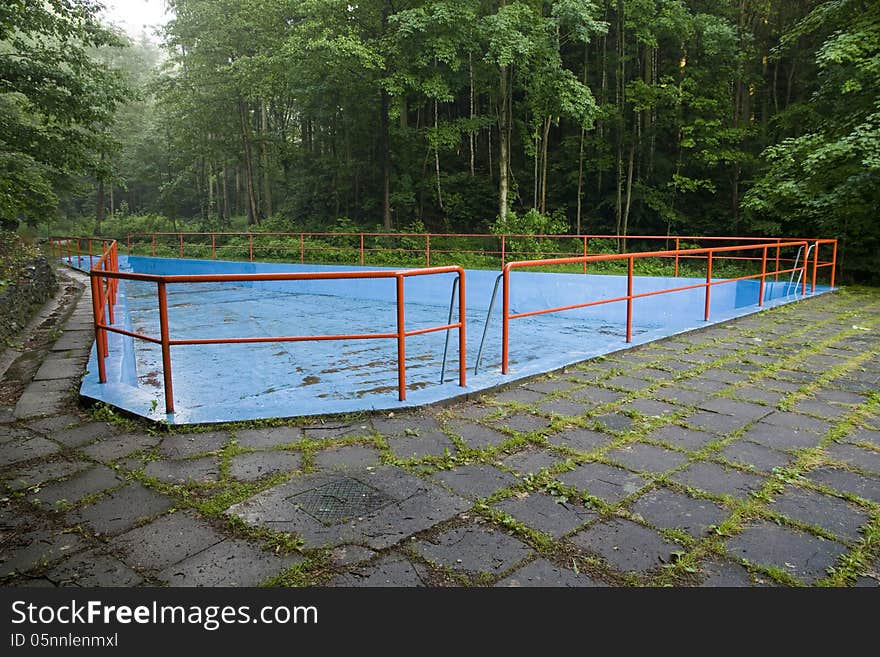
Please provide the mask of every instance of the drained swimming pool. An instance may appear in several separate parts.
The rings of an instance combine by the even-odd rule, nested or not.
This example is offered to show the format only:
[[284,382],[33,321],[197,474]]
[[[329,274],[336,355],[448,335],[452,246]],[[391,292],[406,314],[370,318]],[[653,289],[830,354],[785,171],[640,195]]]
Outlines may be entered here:
[[[502,289],[487,316],[499,275],[497,271],[465,270],[467,386],[459,386],[459,329],[434,329],[458,323],[459,291],[454,285],[456,271],[403,278],[404,304],[398,304],[397,277],[289,280],[238,280],[230,282],[176,282],[167,284],[167,333],[175,341],[215,341],[219,343],[172,345],[168,353],[173,375],[173,413],[166,413],[165,376],[161,344],[107,331],[106,383],[99,382],[97,345],[93,349],[80,394],[149,418],[177,424],[200,423],[405,408],[471,394],[632,346],[758,311],[762,283],[758,278],[730,281],[712,278],[710,301],[706,302],[706,279],[650,276],[628,276],[538,272],[513,269],[509,272],[509,303],[505,310]],[[372,267],[220,261],[118,256],[118,271],[165,276],[263,274],[265,278],[290,273],[363,275],[367,271],[389,275],[398,270]],[[120,280],[112,328],[133,334],[158,337],[162,331],[155,281]],[[785,276],[765,276],[762,307],[770,307],[831,290],[830,286],[800,287]],[[345,336],[377,333],[384,338],[230,343],[226,341],[269,336]],[[405,401],[399,400],[398,333],[405,320]],[[507,311],[509,358],[507,373],[502,375],[502,330]],[[528,313],[556,307],[567,310],[532,316]],[[573,308],[569,307],[619,298],[624,300]],[[630,342],[626,342],[628,307],[631,319]],[[651,295],[653,291],[684,288],[674,292]]]

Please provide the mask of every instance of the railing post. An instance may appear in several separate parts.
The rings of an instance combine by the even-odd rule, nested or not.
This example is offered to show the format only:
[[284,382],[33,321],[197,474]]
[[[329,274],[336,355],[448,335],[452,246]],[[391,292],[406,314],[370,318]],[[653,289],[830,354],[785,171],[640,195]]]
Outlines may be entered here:
[[406,377],[405,368],[406,346],[404,303],[404,277],[397,274],[396,279],[397,324],[398,358],[398,379],[399,401],[406,401]]
[[211,232],[211,254],[212,260],[216,260],[216,252],[215,233]]
[[165,403],[166,413],[173,414],[174,410],[173,392],[169,332],[166,283],[163,281],[158,281],[158,299],[160,326],[160,332],[164,383]]
[[253,263],[253,234],[249,232],[249,261]]
[[814,246],[813,263],[812,281],[811,288],[811,294],[815,294],[817,277],[818,263],[818,254],[820,242],[817,239]]
[[505,265],[506,253],[506,237],[503,233],[501,239],[501,263],[502,269]]
[[710,316],[710,297],[712,274],[713,251],[709,249],[707,259],[707,267],[705,299],[704,321],[708,321]]
[[629,343],[632,341],[632,325],[633,303],[633,282],[634,260],[634,256],[629,256],[628,261],[627,292],[627,307],[626,330],[626,342]]
[[91,271],[93,264],[92,239],[88,239],[88,246],[89,266],[89,270]]
[[98,327],[101,324],[102,306],[100,299],[99,287],[101,284],[97,274],[90,271],[90,280],[93,310],[93,319],[98,370],[100,383],[106,383],[107,379],[106,374],[106,368],[104,360],[106,353],[103,340],[103,336],[104,330]]
[[762,256],[762,265],[760,282],[759,291],[759,298],[758,303],[759,307],[763,305],[764,301],[765,287],[766,272],[767,258],[767,248],[768,247],[764,246]]
[[460,269],[459,274],[459,321],[460,325],[459,330],[459,384],[462,388],[466,386],[466,322],[465,275],[464,269]]
[[178,233],[179,243],[179,256],[182,260],[184,257],[184,246],[183,237],[182,233]]
[[82,267],[82,257],[80,251],[80,238],[76,238],[76,253],[77,257],[78,267]]
[[502,374],[508,374],[509,358],[509,323],[510,295],[509,284],[510,280],[509,269],[505,266],[503,270],[502,309]]
[[425,255],[426,267],[430,267],[430,234],[426,232],[425,239],[426,237]]
[[305,249],[304,244],[304,233],[300,233],[300,252],[301,264],[304,264],[304,253]]
[[365,245],[364,234],[360,232],[359,241],[359,261],[361,266],[365,266]]
[[775,281],[779,281],[780,258],[781,240],[777,239],[776,247],[775,262]]
[[675,251],[674,276],[676,279],[679,275],[679,261],[680,241],[680,237],[675,237]]
[[836,238],[833,242],[833,249],[831,269],[830,282],[830,287],[834,289],[836,274],[836,263],[838,242]]
[[69,238],[66,240],[67,244],[68,260],[68,264],[72,266],[72,258],[71,245],[71,241]]
[[584,259],[583,264],[583,273],[586,274],[587,272],[587,262],[586,258],[588,257],[588,237],[584,235],[583,242],[583,255]]

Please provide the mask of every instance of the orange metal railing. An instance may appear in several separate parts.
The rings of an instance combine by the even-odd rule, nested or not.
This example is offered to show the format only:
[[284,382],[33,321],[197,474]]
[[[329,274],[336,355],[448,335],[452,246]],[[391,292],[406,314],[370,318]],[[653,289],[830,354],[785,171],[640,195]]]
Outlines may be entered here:
[[[731,245],[743,243],[765,243],[773,240],[761,237],[628,235],[620,236],[609,234],[575,235],[545,235],[468,233],[456,234],[432,233],[353,232],[180,232],[131,233],[126,236],[127,254],[145,253],[152,256],[173,253],[179,258],[202,257],[217,259],[227,253],[246,254],[249,262],[269,255],[303,263],[333,254],[348,253],[352,264],[366,265],[370,256],[381,253],[417,256],[427,268],[439,256],[481,255],[497,257],[502,267],[513,257],[533,252],[518,245],[518,240],[535,240],[544,245],[558,245],[554,251],[541,247],[542,257],[590,256],[590,242],[598,240],[614,240],[623,252],[638,250],[639,242],[662,243],[667,250],[682,251],[674,260],[675,277],[679,275],[680,261],[699,257],[683,253],[693,248],[682,248],[682,244],[702,243]],[[483,241],[483,248],[438,247],[443,241],[458,238]],[[400,246],[382,246],[381,240],[399,240]],[[778,243],[802,238],[772,238]],[[743,256],[737,259],[757,262],[759,258]],[[583,261],[583,267],[586,274],[587,261]]]
[[[836,266],[837,242],[831,239],[812,240],[774,241],[755,244],[698,249],[645,252],[626,254],[613,254],[510,262],[504,265],[502,272],[503,287],[502,332],[502,374],[508,374],[510,348],[509,329],[510,321],[514,319],[559,312],[618,302],[626,302],[626,342],[632,342],[633,300],[641,298],[700,288],[705,288],[704,311],[704,320],[709,321],[711,292],[713,286],[748,279],[760,279],[758,305],[762,306],[764,302],[766,280],[769,275],[777,279],[780,274],[798,274],[801,294],[805,294],[808,280],[809,252],[812,258],[811,290],[815,292],[817,272],[820,267],[831,267],[830,280],[833,288]],[[555,307],[515,313],[510,312],[511,270],[546,266],[606,261],[627,260],[627,293],[623,296]],[[677,261],[685,257],[705,257],[707,264],[705,282],[694,284],[639,293],[633,292],[633,278],[634,264],[637,259],[652,258],[673,258]],[[761,255],[748,258],[761,260],[761,273],[714,280],[712,275],[713,261],[719,257],[743,259],[743,256],[729,254],[758,250]],[[833,244],[832,261],[819,263],[819,247],[823,244]],[[783,249],[797,247],[804,257],[799,261],[795,258],[782,258],[780,253]],[[775,269],[768,271],[768,256],[775,259]],[[795,263],[792,268],[780,269],[786,261]],[[811,254],[808,250],[812,243],[813,248]]]
[[[170,350],[172,346],[196,345],[377,339],[395,339],[397,343],[398,395],[400,401],[406,400],[406,339],[413,336],[442,331],[457,330],[459,338],[459,386],[466,387],[466,294],[464,269],[458,266],[449,266],[391,271],[283,273],[209,275],[157,275],[119,272],[116,240],[92,240],[108,244],[99,259],[93,260],[90,272],[99,377],[101,384],[107,381],[105,360],[109,352],[107,334],[111,332],[161,345],[166,413],[174,413],[172,365]],[[396,332],[378,333],[225,338],[191,339],[173,339],[169,328],[167,290],[167,285],[185,283],[374,279],[394,279],[396,283]],[[411,277],[455,273],[458,283],[458,321],[431,327],[407,330],[405,318],[405,280]],[[150,336],[113,326],[113,308],[119,279],[156,283],[160,323],[160,337]],[[64,246],[71,250],[71,241],[78,238],[51,238],[50,243],[52,251],[64,258]]]

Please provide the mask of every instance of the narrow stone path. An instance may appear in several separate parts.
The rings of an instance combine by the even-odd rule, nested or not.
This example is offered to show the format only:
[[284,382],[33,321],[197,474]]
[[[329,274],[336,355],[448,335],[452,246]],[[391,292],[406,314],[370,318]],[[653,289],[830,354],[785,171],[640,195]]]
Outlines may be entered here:
[[402,586],[606,586],[633,585],[726,586],[880,586],[880,289],[847,289],[595,360],[463,403],[408,413],[251,423],[171,430],[128,419],[104,407],[80,410],[75,393],[91,343],[90,304],[70,284],[65,297],[40,334],[6,373],[0,398],[0,583],[8,586],[263,585]]

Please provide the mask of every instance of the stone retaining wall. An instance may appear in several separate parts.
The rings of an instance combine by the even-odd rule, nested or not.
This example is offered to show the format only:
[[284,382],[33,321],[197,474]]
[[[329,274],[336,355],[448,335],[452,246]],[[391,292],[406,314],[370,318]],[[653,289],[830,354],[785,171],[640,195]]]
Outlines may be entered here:
[[57,288],[56,276],[45,256],[39,256],[24,266],[19,276],[0,292],[0,340],[4,345],[21,331],[36,311],[53,295]]

